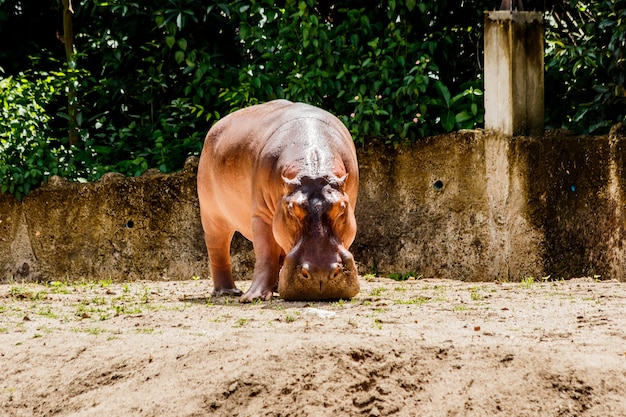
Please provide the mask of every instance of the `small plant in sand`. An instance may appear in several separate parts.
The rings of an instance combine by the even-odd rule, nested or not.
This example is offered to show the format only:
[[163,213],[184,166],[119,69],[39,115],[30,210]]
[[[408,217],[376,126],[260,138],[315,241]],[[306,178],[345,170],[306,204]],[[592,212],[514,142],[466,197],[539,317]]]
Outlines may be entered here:
[[104,332],[105,332],[105,330],[99,327],[91,327],[83,329],[78,328],[72,329],[76,332],[84,332],[88,334],[96,336]]
[[236,323],[234,326],[234,327],[239,328],[244,327],[247,323],[250,320],[247,318],[242,318],[244,317],[237,319]]
[[137,328],[139,329],[135,329],[135,333],[142,334],[151,334],[154,332],[154,328]]
[[472,301],[479,301],[483,299],[484,297],[480,291],[481,290],[477,287],[472,287],[470,291],[470,297]]
[[381,319],[375,318],[372,324],[372,327],[379,330],[382,330],[383,326],[383,323]]
[[71,290],[68,284],[60,281],[51,281],[45,286],[49,287],[54,294],[68,294],[72,291]]
[[330,303],[331,306],[342,307],[347,303],[346,300],[342,299],[340,299],[334,302]]
[[113,282],[112,279],[108,278],[110,279],[105,279],[98,281],[98,286],[100,286],[102,288],[107,288],[111,286]]
[[368,282],[373,281],[375,278],[376,280],[376,275],[371,273],[370,273],[363,275],[363,279]]
[[383,287],[376,287],[371,290],[370,293],[371,296],[381,296],[386,290],[387,292],[387,288]]
[[534,277],[530,276],[529,277],[525,277],[521,280],[520,285],[521,288],[526,289],[531,289],[533,286],[535,282]]
[[394,280],[397,281],[404,281],[412,279],[419,280],[424,276],[415,272],[406,272],[404,273],[393,273],[389,274],[389,278]]
[[58,315],[53,312],[51,308],[52,307],[46,306],[48,307],[41,307],[38,312],[37,314],[40,316],[52,319],[54,319],[58,318]]
[[402,284],[395,287],[394,286],[394,291],[399,292],[406,292],[408,288],[407,287],[405,284]]
[[398,300],[395,302],[396,304],[407,305],[422,305],[427,303],[432,300],[431,299],[430,297],[420,296],[416,296],[418,297],[413,297],[409,299],[402,300]]

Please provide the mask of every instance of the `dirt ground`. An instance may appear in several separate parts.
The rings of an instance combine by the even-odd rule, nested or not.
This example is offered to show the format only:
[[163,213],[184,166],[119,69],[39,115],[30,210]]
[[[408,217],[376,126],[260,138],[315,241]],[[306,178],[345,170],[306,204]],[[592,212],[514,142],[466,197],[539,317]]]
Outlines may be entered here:
[[[360,294],[352,301],[303,303],[279,300],[243,305],[231,298],[212,299],[210,281],[113,283],[105,281],[74,284],[55,282],[42,285],[16,283],[0,286],[0,415],[15,416],[491,416],[626,416],[626,284],[580,279],[559,282],[475,283],[428,279],[399,282],[383,278],[363,277]],[[250,281],[237,283],[245,290]]]

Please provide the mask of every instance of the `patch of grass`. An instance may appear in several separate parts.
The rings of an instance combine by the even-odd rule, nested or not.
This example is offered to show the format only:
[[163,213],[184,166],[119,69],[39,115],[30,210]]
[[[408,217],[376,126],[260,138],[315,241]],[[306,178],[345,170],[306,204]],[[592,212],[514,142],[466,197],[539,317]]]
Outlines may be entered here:
[[59,281],[53,281],[46,284],[51,289],[52,293],[57,294],[69,294],[71,291],[67,283],[66,283]]
[[365,274],[363,277],[364,280],[369,282],[370,281],[374,280],[376,277],[376,275],[371,273],[367,273],[369,274]]
[[424,276],[415,272],[406,272],[404,273],[390,273],[388,277],[396,281],[405,281],[410,279],[413,278],[417,280],[421,279]]
[[47,291],[43,290],[42,291],[38,291],[31,294],[31,300],[34,301],[42,301],[48,298],[48,294]]
[[150,299],[151,291],[148,287],[144,286],[143,289],[143,291],[140,296],[139,299],[142,304],[149,304]]
[[86,328],[84,331],[88,334],[94,335],[96,336],[104,332],[105,330],[101,328],[97,327],[93,327],[89,328]]
[[48,307],[41,307],[37,313],[39,315],[48,318],[53,319],[57,319],[58,315],[53,312],[50,306],[46,306]]
[[76,327],[71,329],[73,332],[78,333],[84,333],[96,336],[102,333],[105,333],[110,331],[100,327],[94,327],[80,328]]
[[237,319],[236,323],[234,326],[234,327],[239,328],[244,327],[247,323],[250,320],[247,318],[242,318],[244,317]]
[[431,299],[430,297],[420,296],[416,297],[413,297],[409,299],[403,300],[399,300],[395,301],[396,304],[405,305],[422,305],[427,303],[432,300]]
[[47,334],[51,333],[55,330],[54,328],[50,328],[46,326],[41,326],[37,328],[37,330],[45,334]]
[[24,286],[12,285],[9,291],[9,296],[10,296],[19,300],[28,299],[26,298],[31,298],[31,294]]
[[102,288],[106,288],[110,287],[113,283],[112,279],[110,278],[108,279],[106,279],[98,281],[97,285],[101,287]]
[[154,328],[137,328],[139,329],[135,329],[135,333],[142,334],[151,334],[154,332]]
[[287,323],[291,323],[295,321],[296,319],[296,317],[292,315],[289,315],[289,314],[285,316],[285,320]]
[[380,296],[385,292],[387,291],[387,288],[383,287],[376,287],[371,290],[369,294],[372,296]]
[[473,287],[472,289],[471,287],[470,297],[472,301],[479,301],[483,299],[484,297],[480,291],[478,287]]
[[343,299],[340,299],[336,301],[330,303],[331,306],[342,307],[343,307],[349,302]]
[[98,296],[91,299],[90,304],[92,304],[102,306],[107,304],[107,300],[106,298],[102,296]]
[[112,306],[115,311],[115,315],[117,315],[138,314],[142,312],[141,308],[139,306],[127,305],[123,303],[121,304],[115,304]]
[[461,304],[453,307],[453,311],[457,312],[466,311],[469,309],[467,306]]
[[405,284],[402,284],[395,287],[394,286],[394,291],[399,292],[406,292],[408,288],[407,287]]
[[531,289],[533,286],[535,282],[534,277],[530,276],[528,277],[524,277],[519,284],[521,288],[526,289]]

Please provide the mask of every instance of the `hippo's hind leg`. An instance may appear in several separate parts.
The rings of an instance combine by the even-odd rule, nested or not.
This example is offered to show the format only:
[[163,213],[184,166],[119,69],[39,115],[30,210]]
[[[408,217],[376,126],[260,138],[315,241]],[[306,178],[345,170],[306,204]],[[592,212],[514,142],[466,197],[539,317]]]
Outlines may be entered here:
[[209,258],[211,273],[214,285],[213,296],[233,295],[238,296],[242,294],[241,290],[237,288],[232,277],[232,268],[230,256],[230,247],[232,238],[234,234],[234,230],[230,230],[221,226],[215,221],[203,221],[204,235]]

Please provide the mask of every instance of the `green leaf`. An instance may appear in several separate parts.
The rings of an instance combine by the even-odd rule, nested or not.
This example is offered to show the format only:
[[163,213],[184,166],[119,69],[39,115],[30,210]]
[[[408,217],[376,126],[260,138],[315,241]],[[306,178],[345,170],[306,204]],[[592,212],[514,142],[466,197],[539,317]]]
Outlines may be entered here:
[[446,107],[450,107],[450,93],[448,89],[442,82],[438,80],[434,84],[435,87],[444,100]]
[[455,118],[456,123],[462,123],[469,120],[473,119],[473,114],[465,110],[456,115]]
[[448,110],[446,111],[445,111],[441,117],[441,124],[444,129],[448,132],[452,131],[455,125],[456,120],[456,116],[455,115],[452,111]]

